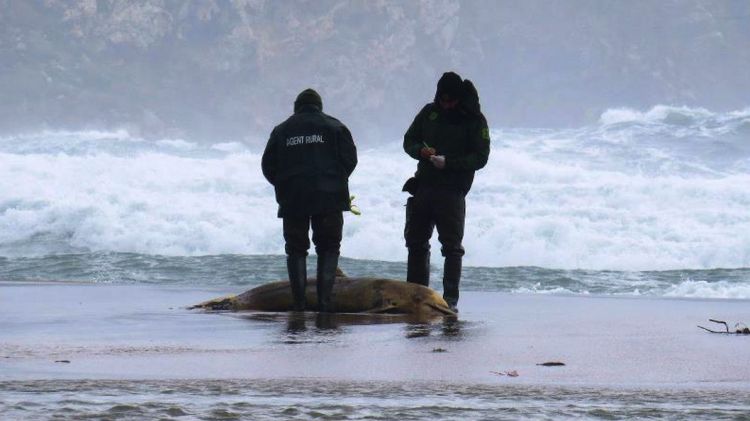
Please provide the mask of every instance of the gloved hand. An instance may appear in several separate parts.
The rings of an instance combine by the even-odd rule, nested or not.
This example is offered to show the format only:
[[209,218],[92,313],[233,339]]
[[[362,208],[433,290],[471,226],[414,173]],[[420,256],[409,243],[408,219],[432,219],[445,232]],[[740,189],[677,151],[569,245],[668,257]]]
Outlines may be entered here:
[[445,157],[441,155],[434,155],[429,158],[432,163],[436,168],[440,169],[444,169],[445,167]]
[[420,151],[420,156],[425,159],[429,159],[433,156],[434,156],[436,152],[434,148],[428,147],[423,147]]

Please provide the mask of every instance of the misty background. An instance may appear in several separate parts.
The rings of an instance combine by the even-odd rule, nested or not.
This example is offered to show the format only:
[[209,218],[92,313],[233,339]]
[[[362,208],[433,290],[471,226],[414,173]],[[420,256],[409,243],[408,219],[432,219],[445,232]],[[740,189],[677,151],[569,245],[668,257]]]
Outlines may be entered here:
[[437,79],[443,71],[454,70],[476,82],[485,114],[493,127],[573,127],[597,121],[604,110],[615,107],[647,108],[657,104],[700,106],[719,112],[747,107],[750,85],[750,1],[720,1],[686,0],[672,1],[389,1],[141,0],[0,0],[0,134],[13,134],[43,130],[125,129],[142,138],[182,138],[194,141],[240,140],[256,146],[264,142],[273,126],[290,115],[295,95],[309,86],[321,92],[326,111],[348,123],[359,143],[372,144],[399,139],[420,107],[432,99]]

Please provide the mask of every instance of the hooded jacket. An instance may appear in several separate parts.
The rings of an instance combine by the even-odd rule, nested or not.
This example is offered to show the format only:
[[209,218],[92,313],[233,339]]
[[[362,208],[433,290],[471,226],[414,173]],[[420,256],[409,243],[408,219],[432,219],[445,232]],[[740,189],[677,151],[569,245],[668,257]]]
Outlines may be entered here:
[[[440,93],[440,82],[433,102],[425,105],[417,115],[404,136],[403,148],[407,154],[418,161],[417,171],[415,175],[419,188],[428,187],[444,188],[457,191],[465,195],[469,192],[472,185],[475,172],[486,165],[490,150],[490,141],[488,124],[480,109],[478,94],[473,84],[466,79],[462,86],[462,94],[458,107],[451,110],[443,110],[438,104]],[[420,150],[427,146],[434,148],[437,155],[443,155],[446,159],[444,169],[438,169],[427,159],[421,157]]]
[[262,157],[262,168],[264,176],[274,186],[276,199],[279,206],[278,217],[297,216],[308,216],[338,211],[350,210],[348,179],[357,164],[357,153],[351,134],[345,125],[338,120],[322,112],[322,106],[314,103],[295,103],[295,113],[273,129]]

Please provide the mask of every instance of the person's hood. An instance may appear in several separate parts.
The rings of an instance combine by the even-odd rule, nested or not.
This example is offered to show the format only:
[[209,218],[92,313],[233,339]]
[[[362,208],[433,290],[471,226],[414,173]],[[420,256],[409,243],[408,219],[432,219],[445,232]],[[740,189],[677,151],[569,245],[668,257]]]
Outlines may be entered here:
[[438,81],[434,100],[436,104],[442,95],[447,94],[454,98],[461,99],[462,95],[462,86],[463,82],[461,77],[457,74],[453,72],[445,72]]
[[313,106],[317,107],[318,111],[322,111],[323,107],[322,100],[321,96],[313,89],[309,88],[302,91],[297,97],[294,103],[294,112],[298,112],[305,108],[308,106]]

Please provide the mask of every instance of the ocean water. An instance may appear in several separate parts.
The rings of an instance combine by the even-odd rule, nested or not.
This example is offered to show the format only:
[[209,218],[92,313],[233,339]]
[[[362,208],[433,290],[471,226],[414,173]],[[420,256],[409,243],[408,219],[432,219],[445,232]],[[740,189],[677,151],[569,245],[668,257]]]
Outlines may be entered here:
[[[144,140],[123,131],[46,131],[0,138],[0,288],[3,313],[0,324],[0,370],[0,419],[456,419],[581,418],[746,419],[748,411],[743,339],[696,333],[695,324],[720,315],[745,322],[750,289],[750,109],[722,113],[696,108],[657,106],[649,110],[612,109],[603,113],[598,123],[574,129],[493,129],[490,163],[478,173],[467,201],[463,303],[483,303],[485,314],[461,310],[464,338],[439,333],[441,326],[342,326],[335,332],[310,326],[301,343],[275,340],[284,323],[274,319],[244,319],[189,313],[182,306],[286,277],[282,236],[272,189],[260,172],[260,148],[237,142],[193,143],[178,139]],[[405,194],[399,189],[416,167],[397,140],[359,149],[360,164],[349,182],[362,216],[346,215],[340,267],[351,276],[406,277],[403,236]],[[405,374],[391,382],[309,376],[296,379],[293,370],[325,350],[341,357],[334,369],[346,371],[353,354],[373,363],[367,352],[375,346],[409,368],[427,358],[434,346],[450,348],[449,357],[489,377],[478,355],[495,364],[511,361],[529,383],[436,381]],[[526,357],[545,345],[572,358],[571,369],[584,374],[580,384],[534,383],[536,365]],[[609,379],[610,357],[597,355],[592,340],[614,353],[637,343],[625,375]],[[245,375],[210,377],[210,367],[240,367],[244,357],[269,377]],[[433,238],[432,286],[440,290],[442,256]],[[651,389],[647,380],[655,370],[665,375]],[[350,376],[367,373],[363,363]],[[197,377],[172,379],[182,371]],[[580,353],[604,360],[583,361]],[[683,370],[679,361],[688,361],[692,370]],[[52,361],[69,358],[69,365]]]
[[327,382],[310,380],[276,381],[225,380],[221,381],[155,381],[133,382],[111,381],[34,381],[0,385],[4,393],[0,406],[4,406],[6,415],[13,418],[74,420],[83,419],[199,419],[256,420],[301,419],[346,420],[490,419],[495,420],[576,418],[593,419],[747,419],[748,392],[683,390],[679,391],[517,386],[499,385],[454,385],[441,383]]
[[[698,108],[657,106],[649,110],[612,109],[602,113],[599,123],[575,129],[493,129],[490,163],[479,172],[467,200],[465,289],[531,293],[606,294],[721,298],[750,298],[750,113],[750,109],[720,113]],[[260,172],[260,149],[237,142],[193,143],[177,139],[147,141],[121,131],[40,132],[0,138],[0,281],[59,281],[123,283],[162,283],[248,286],[284,277],[283,242],[272,189]],[[342,266],[347,273],[404,278],[406,253],[402,239],[405,196],[399,187],[413,172],[416,164],[401,151],[399,138],[376,147],[359,149],[360,163],[350,182],[362,215],[345,217]],[[433,280],[441,277],[439,245],[433,238]]]

